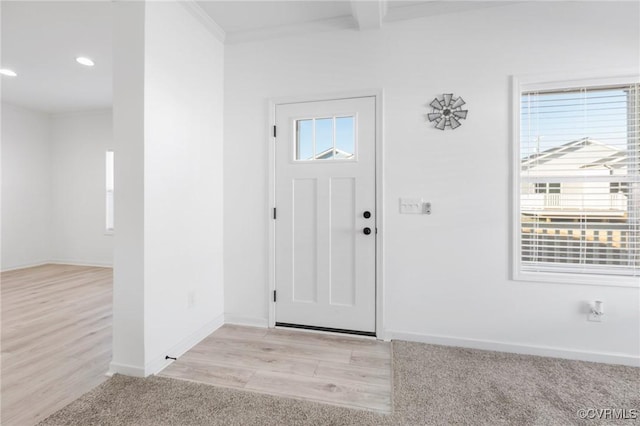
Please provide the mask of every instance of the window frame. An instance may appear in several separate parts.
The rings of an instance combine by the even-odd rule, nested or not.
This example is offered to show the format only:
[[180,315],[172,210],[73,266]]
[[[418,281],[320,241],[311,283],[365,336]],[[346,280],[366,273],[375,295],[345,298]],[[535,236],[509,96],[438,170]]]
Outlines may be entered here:
[[527,91],[565,89],[572,87],[593,87],[626,84],[640,84],[640,74],[637,69],[621,69],[616,71],[604,70],[600,72],[563,74],[555,73],[535,74],[516,76],[512,76],[512,115],[511,119],[512,135],[510,142],[510,147],[512,155],[511,164],[511,196],[512,202],[510,207],[512,227],[511,231],[512,243],[511,251],[512,259],[512,280],[518,281],[565,284],[593,285],[611,287],[629,287],[636,288],[640,287],[640,277],[611,275],[591,273],[570,273],[531,271],[523,271],[521,257],[520,193],[521,189],[520,168],[520,132],[521,94]]
[[[322,114],[311,116],[295,117],[290,124],[294,127],[292,131],[295,136],[291,149],[292,158],[290,160],[291,164],[325,164],[358,163],[358,121],[359,117],[357,112],[344,112],[328,116]],[[354,150],[352,158],[337,159],[333,158],[329,159],[320,159],[316,158],[315,147],[315,134],[313,135],[314,139],[314,158],[310,159],[297,159],[299,148],[297,126],[298,121],[310,120],[333,119],[333,147],[335,150],[335,120],[339,118],[353,118],[353,136]],[[315,132],[315,123],[313,126],[313,132]]]

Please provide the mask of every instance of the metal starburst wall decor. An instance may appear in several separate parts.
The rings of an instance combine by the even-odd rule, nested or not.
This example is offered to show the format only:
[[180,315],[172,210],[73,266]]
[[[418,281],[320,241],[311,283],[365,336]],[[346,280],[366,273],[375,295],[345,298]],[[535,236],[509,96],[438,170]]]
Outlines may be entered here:
[[455,129],[461,126],[462,124],[460,120],[466,119],[468,111],[466,110],[462,110],[462,106],[465,105],[465,101],[460,97],[455,98],[453,94],[443,94],[441,98],[436,98],[429,104],[433,109],[432,113],[427,114],[427,117],[430,122],[435,122],[435,128],[442,130],[444,130],[448,127],[451,129]]

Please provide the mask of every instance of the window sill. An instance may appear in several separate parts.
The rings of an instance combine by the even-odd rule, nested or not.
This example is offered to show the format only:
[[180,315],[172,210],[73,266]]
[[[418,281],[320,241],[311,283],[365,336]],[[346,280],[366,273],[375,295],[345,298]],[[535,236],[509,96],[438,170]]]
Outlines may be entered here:
[[549,283],[562,284],[585,285],[612,287],[640,288],[640,277],[607,275],[585,274],[559,273],[555,272],[526,272],[518,271],[514,273],[513,280],[518,281]]

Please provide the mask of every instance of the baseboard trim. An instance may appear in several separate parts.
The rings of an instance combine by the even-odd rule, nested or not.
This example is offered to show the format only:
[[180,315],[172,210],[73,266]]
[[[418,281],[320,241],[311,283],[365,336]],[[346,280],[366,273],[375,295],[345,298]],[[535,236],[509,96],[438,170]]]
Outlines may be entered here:
[[87,261],[65,260],[52,260],[46,263],[52,264],[61,265],[82,266],[93,267],[99,267],[112,268],[114,264],[107,262],[99,262]]
[[629,355],[613,353],[595,352],[591,352],[542,346],[511,344],[494,341],[460,338],[447,336],[431,335],[387,330],[384,334],[386,338],[439,345],[512,353],[575,360],[640,367],[640,357],[636,357]]
[[162,354],[152,361],[146,364],[145,369],[145,376],[153,375],[157,374],[173,362],[173,360],[164,358],[168,355],[175,358],[178,358],[196,345],[224,324],[224,315],[221,314],[197,330],[189,336],[183,339],[175,345],[162,353]]
[[120,374],[128,376],[139,377],[145,377],[145,373],[144,368],[130,365],[111,362],[109,366],[109,371],[105,374],[110,377],[116,374]]
[[246,326],[258,327],[263,328],[268,328],[268,319],[264,318],[252,317],[248,317],[225,313],[224,316],[224,320],[225,324],[241,325]]
[[41,266],[49,264],[61,265],[80,266],[95,267],[99,267],[112,268],[114,264],[106,262],[91,262],[67,260],[50,260],[46,261],[39,262],[17,266],[12,266],[1,270],[0,272],[7,272]]
[[24,269],[41,266],[51,263],[52,262],[44,261],[43,262],[39,262],[27,264],[16,266],[11,266],[7,268],[1,270],[0,272],[7,272],[19,270]]

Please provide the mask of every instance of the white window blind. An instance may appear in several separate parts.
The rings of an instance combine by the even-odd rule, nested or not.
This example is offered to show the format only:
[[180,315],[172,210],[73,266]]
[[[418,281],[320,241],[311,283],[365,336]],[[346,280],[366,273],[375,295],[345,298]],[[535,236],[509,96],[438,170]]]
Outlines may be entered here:
[[640,209],[639,124],[640,117],[639,84],[633,84],[592,87],[569,87],[564,89],[521,91],[520,104],[520,132],[518,164],[520,189],[518,218],[519,238],[519,264],[521,272],[545,272],[632,276],[640,276]]
[[106,172],[105,174],[106,188],[105,213],[105,226],[107,232],[112,232],[114,229],[114,151],[107,151],[106,154],[105,168]]

